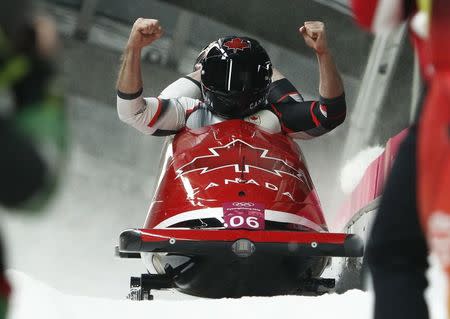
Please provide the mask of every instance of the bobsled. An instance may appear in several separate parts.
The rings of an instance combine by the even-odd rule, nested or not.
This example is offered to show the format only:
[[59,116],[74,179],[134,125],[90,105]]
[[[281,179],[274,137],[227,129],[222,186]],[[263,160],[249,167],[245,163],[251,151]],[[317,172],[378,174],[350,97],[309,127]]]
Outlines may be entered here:
[[186,128],[167,139],[161,155],[160,172],[144,225],[140,228],[123,230],[115,254],[122,258],[141,258],[148,270],[145,274],[131,278],[129,299],[152,299],[151,290],[173,288],[187,294],[211,298],[253,296],[267,296],[293,294],[315,295],[330,291],[334,288],[334,279],[320,277],[332,257],[359,257],[363,255],[363,242],[355,235],[329,232],[319,200],[304,157],[298,144],[285,134],[268,132],[258,125],[240,120],[230,120],[197,129]]

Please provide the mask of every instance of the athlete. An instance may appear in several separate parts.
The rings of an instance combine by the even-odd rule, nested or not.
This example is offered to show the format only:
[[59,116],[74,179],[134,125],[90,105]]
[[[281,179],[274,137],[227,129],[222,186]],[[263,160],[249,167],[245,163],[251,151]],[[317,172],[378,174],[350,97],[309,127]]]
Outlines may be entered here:
[[294,138],[307,139],[325,134],[343,122],[346,114],[346,105],[342,81],[328,49],[324,24],[320,22],[306,22],[299,30],[306,42],[316,53],[319,62],[320,78],[320,100],[306,102],[292,84],[273,68],[269,57],[264,49],[256,40],[246,37],[230,36],[218,39],[206,47],[201,53],[195,64],[195,72],[174,82],[157,97],[144,98],[140,56],[142,48],[149,45],[162,36],[163,31],[158,20],[139,18],[134,24],[123,56],[123,60],[117,83],[117,108],[120,119],[146,134],[160,136],[174,134],[184,127],[195,128],[212,124],[229,119],[241,119],[261,126],[270,132],[283,132]]
[[448,193],[450,186],[449,130],[450,124],[450,99],[448,94],[450,86],[450,58],[449,34],[450,3],[446,0],[351,0],[355,16],[360,25],[373,31],[383,33],[407,20],[416,52],[419,58],[423,78],[430,89],[430,94],[423,93],[423,99],[427,95],[426,102],[420,107],[418,120],[419,128],[415,123],[410,129],[407,137],[401,146],[384,191],[367,249],[367,258],[372,275],[375,293],[375,318],[428,318],[428,311],[423,294],[427,284],[425,273],[427,266],[428,246],[436,252],[450,279],[450,204]]
[[[28,0],[0,1],[0,89],[9,91],[13,99],[13,105],[8,105],[6,109],[11,109],[11,113],[2,113],[0,117],[0,205],[9,208],[19,208],[26,207],[28,212],[39,212],[55,189],[60,171],[64,163],[67,137],[63,100],[52,84],[54,69],[52,61],[56,43],[56,33],[52,22],[44,17],[37,17],[31,13],[31,4]],[[5,319],[11,287],[3,274],[5,266],[2,244],[0,240],[0,319]]]

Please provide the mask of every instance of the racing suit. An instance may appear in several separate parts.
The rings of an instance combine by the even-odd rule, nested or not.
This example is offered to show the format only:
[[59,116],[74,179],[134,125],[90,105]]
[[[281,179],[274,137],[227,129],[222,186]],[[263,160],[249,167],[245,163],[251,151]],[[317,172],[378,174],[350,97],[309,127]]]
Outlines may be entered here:
[[[450,284],[450,200],[449,196],[450,188],[450,40],[450,2],[443,0],[433,0],[432,4],[430,30],[428,44],[433,71],[432,77],[429,83],[429,93],[426,98],[422,116],[420,120],[418,144],[418,187],[421,221],[426,234],[429,246],[438,257],[447,275],[447,294],[449,294]],[[450,318],[450,294],[448,300],[448,315]]]
[[[212,113],[201,99],[200,83],[187,76],[178,80],[163,91],[159,97],[144,98],[142,89],[133,94],[127,94],[117,91],[117,109],[119,117],[122,121],[134,127],[146,135],[164,136],[174,134],[184,127],[197,128],[227,120]],[[293,138],[308,139],[325,134],[339,125],[344,121],[346,114],[346,105],[344,93],[340,96],[330,99],[321,98],[317,101],[304,101],[301,95],[289,81],[283,78],[272,83],[269,91],[268,104],[255,113],[243,119],[244,120],[259,125],[269,132],[274,133],[283,132]],[[180,93],[191,97],[180,97]]]
[[[428,318],[428,312],[423,293],[427,285],[425,274],[427,263],[428,248],[423,230],[429,227],[425,218],[420,219],[418,215],[434,211],[439,213],[440,226],[436,232],[440,238],[440,247],[436,249],[448,257],[440,259],[449,272],[450,240],[449,242],[450,224],[448,215],[450,211],[450,203],[447,198],[450,187],[448,149],[449,134],[442,134],[450,122],[449,111],[450,100],[444,88],[449,83],[444,76],[437,82],[443,85],[435,89],[435,97],[428,97],[423,116],[419,118],[419,128],[415,123],[411,128],[407,137],[401,146],[385,188],[366,252],[375,290],[375,318]],[[407,0],[351,0],[356,19],[364,27],[373,31],[382,32],[408,19],[411,38],[419,58],[422,74],[429,87],[436,83],[436,75],[440,72],[434,59],[429,53],[434,43],[441,58],[449,55],[448,37],[442,33],[449,30],[450,4],[445,0],[433,0],[433,15],[429,15],[430,0],[419,1]],[[441,35],[433,41],[427,37],[428,25]],[[428,243],[434,243],[432,232],[426,231]],[[448,62],[442,63],[439,68],[444,69],[449,66]],[[448,25],[437,28],[437,22]],[[422,100],[426,96],[423,91]]]

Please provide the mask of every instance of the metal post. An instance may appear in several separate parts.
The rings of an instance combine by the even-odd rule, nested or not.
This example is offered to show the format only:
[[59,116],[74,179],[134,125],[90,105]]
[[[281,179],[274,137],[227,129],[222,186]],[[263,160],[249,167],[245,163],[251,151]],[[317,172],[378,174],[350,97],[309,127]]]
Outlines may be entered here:
[[422,85],[423,85],[420,72],[420,67],[417,52],[415,52],[414,59],[413,79],[412,84],[411,100],[410,117],[410,123],[412,124],[415,120],[416,115],[419,104],[420,97],[422,90]]
[[343,154],[343,160],[350,158],[363,148],[367,146],[375,130],[375,125],[386,96],[386,93],[390,86],[390,83],[406,33],[406,26],[404,25],[399,29],[388,34],[383,34],[377,35],[373,43],[367,66],[364,75],[357,99],[350,120],[350,126]]

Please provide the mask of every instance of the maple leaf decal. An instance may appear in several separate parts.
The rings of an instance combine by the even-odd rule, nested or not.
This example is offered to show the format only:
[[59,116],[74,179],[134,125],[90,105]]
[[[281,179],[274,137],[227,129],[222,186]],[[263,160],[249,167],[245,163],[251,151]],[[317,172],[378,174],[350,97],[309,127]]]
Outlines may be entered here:
[[235,54],[237,51],[238,50],[242,51],[251,47],[251,45],[249,41],[239,38],[233,38],[232,40],[228,41],[223,44],[227,49],[232,50],[233,50]]
[[193,160],[176,170],[176,178],[192,172],[199,172],[199,174],[203,174],[214,171],[227,168],[234,168],[235,173],[249,173],[251,169],[263,171],[281,177],[282,174],[289,175],[303,182],[308,183],[305,175],[303,171],[295,168],[288,164],[285,160],[266,155],[270,152],[266,149],[255,147],[239,139],[236,139],[231,142],[223,146],[213,147],[208,149],[211,154],[195,157]]

